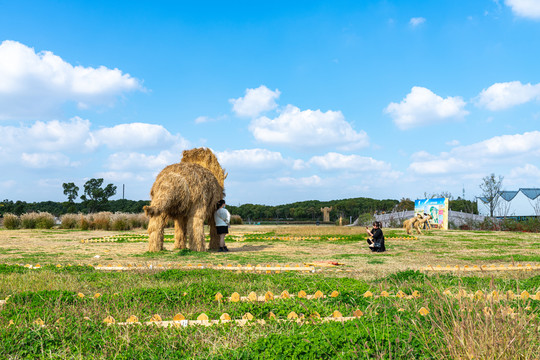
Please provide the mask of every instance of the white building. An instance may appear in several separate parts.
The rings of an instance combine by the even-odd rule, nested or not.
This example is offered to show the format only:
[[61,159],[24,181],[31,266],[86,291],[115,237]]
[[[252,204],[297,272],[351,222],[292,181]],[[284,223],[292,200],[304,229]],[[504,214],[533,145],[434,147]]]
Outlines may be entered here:
[[[521,188],[516,191],[501,191],[496,201],[497,203],[496,207],[494,211],[494,216],[499,217],[521,217],[540,216],[540,188]],[[490,214],[490,209],[489,204],[484,197],[477,197],[478,212],[482,215],[489,216]]]

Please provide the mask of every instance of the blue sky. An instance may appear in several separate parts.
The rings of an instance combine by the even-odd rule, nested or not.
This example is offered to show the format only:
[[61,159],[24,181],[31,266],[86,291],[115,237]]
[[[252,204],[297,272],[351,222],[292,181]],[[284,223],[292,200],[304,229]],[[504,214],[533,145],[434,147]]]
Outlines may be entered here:
[[62,182],[75,182],[81,189],[87,179],[101,177],[119,187],[118,198],[125,183],[127,199],[147,199],[156,174],[167,165],[179,161],[183,149],[204,146],[213,149],[229,174],[225,184],[229,204],[255,203],[272,205],[312,199],[325,200],[357,197],[417,199],[427,194],[446,192],[471,199],[480,194],[481,178],[492,173],[504,176],[503,188],[540,187],[540,0],[428,1],[298,1],[294,2],[75,1],[0,1],[0,198],[25,201],[64,200]]

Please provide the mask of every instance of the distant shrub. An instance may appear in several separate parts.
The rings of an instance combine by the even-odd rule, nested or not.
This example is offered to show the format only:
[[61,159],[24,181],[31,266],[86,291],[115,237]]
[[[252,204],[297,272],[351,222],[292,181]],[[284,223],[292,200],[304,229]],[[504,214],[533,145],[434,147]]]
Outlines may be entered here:
[[139,213],[141,214],[128,214],[128,219],[130,223],[130,228],[147,228],[149,220],[144,213]]
[[75,214],[65,214],[61,216],[61,228],[66,229],[75,229],[77,228],[79,224],[78,223],[79,215]]
[[89,230],[90,226],[90,222],[87,218],[87,217],[82,214],[79,215],[78,227],[79,229],[84,230]]
[[119,213],[117,213],[112,215],[111,224],[111,229],[117,231],[121,231],[128,230],[131,228],[129,219],[127,214]]
[[110,212],[98,212],[100,213],[91,214],[91,221],[90,221],[92,230],[93,229],[105,230],[109,230],[111,229],[112,219],[112,213]]
[[243,223],[243,221],[240,215],[231,215],[230,222],[231,225],[242,225]]
[[[341,225],[349,225],[349,221],[350,222],[348,217],[344,217],[343,216]],[[340,225],[339,218],[335,221],[335,225],[338,226]]]
[[47,212],[40,212],[37,214],[35,227],[39,229],[51,229],[55,224],[55,219],[53,215]]
[[20,216],[21,222],[21,227],[25,229],[35,229],[38,217],[38,213],[32,212],[28,213],[25,213]]
[[17,229],[21,226],[21,222],[20,218],[16,215],[10,213],[6,213],[5,215],[4,213],[4,219],[3,224],[6,229],[11,229],[9,230]]
[[529,218],[524,222],[523,227],[525,231],[534,232],[540,232],[540,218]]
[[[372,224],[375,220],[374,216],[370,213],[364,213],[358,216],[358,226],[371,226]],[[391,223],[393,219],[394,218],[391,218]],[[394,226],[389,226],[392,227]]]
[[498,220],[487,217],[483,221],[478,224],[479,229],[482,230],[489,230],[491,231],[500,230],[500,225]]

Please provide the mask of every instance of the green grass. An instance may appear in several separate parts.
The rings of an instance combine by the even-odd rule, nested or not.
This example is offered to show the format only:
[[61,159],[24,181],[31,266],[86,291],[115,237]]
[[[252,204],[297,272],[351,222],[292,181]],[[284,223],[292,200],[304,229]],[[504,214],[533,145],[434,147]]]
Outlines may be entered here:
[[[445,335],[460,318],[460,309],[493,306],[495,310],[504,305],[472,302],[463,303],[449,298],[441,302],[441,292],[446,288],[456,293],[461,288],[471,293],[480,289],[486,292],[496,289],[502,291],[540,288],[540,276],[523,279],[494,279],[446,275],[428,276],[416,271],[405,271],[372,281],[367,281],[316,274],[291,273],[271,274],[240,273],[209,270],[177,270],[133,272],[99,272],[90,267],[79,266],[58,268],[51,266],[38,270],[2,265],[0,269],[0,297],[11,296],[0,312],[0,357],[79,358],[220,358],[268,359],[283,358],[388,358],[392,353],[392,358],[428,359],[453,358],[452,349],[460,343],[447,343]],[[292,312],[308,316],[316,312],[323,316],[330,316],[336,309],[348,317],[359,308],[365,315],[355,321],[322,323],[309,321],[302,325],[291,322],[270,321],[265,325],[239,326],[231,324],[208,327],[186,327],[164,329],[148,326],[105,326],[101,321],[109,314],[120,322],[135,314],[141,321],[148,321],[152,315],[158,313],[167,321],[179,312],[191,320],[204,312],[213,320],[226,312],[233,318],[239,318],[248,312],[259,318],[268,319],[270,311],[283,320]],[[260,295],[268,291],[279,294],[284,290],[292,294],[302,290],[312,295],[317,289],[328,295],[333,290],[339,291],[339,296],[313,300],[296,298],[266,302],[216,302],[214,297],[218,291],[226,298],[236,291],[244,296],[253,291]],[[536,317],[527,328],[513,327],[516,339],[527,337],[528,347],[521,349],[532,358],[539,354],[538,321]],[[378,295],[383,289],[393,294],[400,290],[410,294],[417,289],[422,295],[417,299],[377,298],[362,296],[368,290]],[[511,305],[531,315],[540,313],[538,302],[530,300],[526,303],[516,299]],[[35,281],[31,291],[20,291],[12,285],[30,279]],[[43,319],[48,326],[44,328],[31,325],[36,318]],[[431,310],[427,317],[418,314],[418,309],[423,306]],[[373,266],[379,265],[384,260],[378,258],[368,261]],[[103,294],[98,299],[91,296],[97,292]],[[56,277],[62,277],[62,281],[50,282]],[[86,294],[82,299],[77,295],[78,291]],[[524,310],[525,305],[531,306],[530,310]],[[11,319],[15,325],[7,326]]]
[[512,254],[508,254],[504,255],[489,255],[481,256],[483,255],[461,256],[455,258],[470,261],[476,261],[480,260],[487,261],[502,261],[509,262],[507,261],[524,262],[540,262],[540,255],[534,255]]

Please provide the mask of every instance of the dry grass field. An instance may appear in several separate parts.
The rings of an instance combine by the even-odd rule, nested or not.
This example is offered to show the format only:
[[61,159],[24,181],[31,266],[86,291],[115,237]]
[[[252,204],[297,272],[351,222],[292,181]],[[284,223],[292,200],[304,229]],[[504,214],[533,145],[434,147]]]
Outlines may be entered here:
[[[426,266],[447,265],[540,264],[540,234],[480,231],[434,230],[425,232],[416,239],[391,239],[407,236],[403,229],[384,229],[388,251],[380,254],[370,252],[365,241],[365,229],[360,227],[260,225],[237,225],[232,227],[227,243],[230,253],[208,252],[201,253],[172,250],[172,239],[165,243],[166,251],[159,253],[147,253],[147,242],[143,240],[133,241],[82,243],[83,239],[106,237],[120,233],[109,231],[88,231],[55,229],[49,230],[0,230],[0,263],[11,264],[88,264],[92,265],[131,264],[175,264],[184,265],[190,263],[217,264],[249,264],[277,265],[322,262],[339,262],[341,269],[350,270],[350,277],[363,278],[379,277],[399,271],[420,269]],[[261,234],[260,238],[241,241],[246,234]],[[144,230],[121,233],[124,234],[147,234]],[[172,234],[173,229],[167,229],[166,234]]]
[[[66,230],[0,230],[0,358],[188,359],[280,359],[289,358],[354,359],[361,358],[394,359],[538,359],[540,355],[540,270],[482,271],[481,265],[540,265],[540,235],[533,233],[470,231],[427,231],[416,239],[406,239],[403,229],[384,229],[387,253],[371,253],[367,247],[365,229],[358,227],[259,225],[232,226],[227,242],[230,253],[172,250],[172,228],[166,231],[165,251],[149,254],[145,230],[127,232]],[[288,265],[316,264],[316,272],[236,272],[202,268],[158,269],[145,267],[132,271],[101,271],[84,265],[248,265]],[[192,322],[205,314],[216,326],[184,326],[178,321],[171,327],[153,326],[156,316],[169,322],[181,315]],[[285,291],[295,297],[260,301],[232,301],[232,294],[281,294]],[[481,271],[417,272],[428,265],[477,265]],[[219,321],[226,315],[241,322],[248,314],[256,319],[246,326]],[[309,300],[299,293],[314,294],[319,291],[326,296]],[[119,324],[134,317],[140,321],[127,326]],[[40,269],[25,268],[17,265],[42,265]],[[116,324],[104,324],[105,319],[116,319]],[[331,261],[340,265],[327,267]]]

